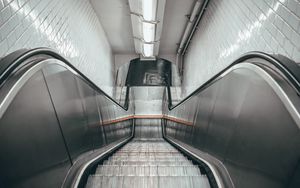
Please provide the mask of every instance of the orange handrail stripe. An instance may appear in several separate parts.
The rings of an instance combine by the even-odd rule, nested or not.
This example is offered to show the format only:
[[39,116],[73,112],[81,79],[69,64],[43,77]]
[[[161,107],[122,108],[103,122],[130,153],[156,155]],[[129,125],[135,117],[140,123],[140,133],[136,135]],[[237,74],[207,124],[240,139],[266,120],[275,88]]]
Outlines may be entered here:
[[165,116],[161,115],[135,115],[134,118],[139,119],[161,119]]
[[193,122],[186,121],[181,119],[169,116],[164,116],[164,119],[172,121],[176,123],[180,123],[188,126],[193,126]]
[[106,125],[120,122],[133,119],[134,116],[132,115],[130,116],[128,116],[116,119],[112,120],[103,121],[102,124],[102,125]]
[[177,118],[165,115],[131,115],[129,116],[128,116],[112,120],[103,121],[101,124],[103,125],[107,125],[116,123],[128,120],[135,119],[164,119],[177,123],[183,124],[189,126],[193,126],[193,122],[187,121]]

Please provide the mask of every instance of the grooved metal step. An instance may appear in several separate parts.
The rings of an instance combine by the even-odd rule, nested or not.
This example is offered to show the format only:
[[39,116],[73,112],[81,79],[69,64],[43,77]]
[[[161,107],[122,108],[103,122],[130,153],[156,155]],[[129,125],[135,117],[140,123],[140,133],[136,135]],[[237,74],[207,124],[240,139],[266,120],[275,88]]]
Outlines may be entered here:
[[154,139],[148,140],[135,140],[127,144],[111,156],[108,160],[104,161],[103,165],[99,165],[94,175],[89,176],[86,188],[128,188],[170,188],[182,187],[185,188],[191,188],[195,187],[200,188],[210,188],[210,186],[206,175],[202,174],[198,166],[194,164],[172,146],[168,143],[161,139]]
[[203,175],[199,176],[94,176],[89,176],[88,182],[85,188],[105,187],[106,188],[209,188],[210,186],[206,176]]
[[103,175],[108,175],[125,176],[123,175],[137,176],[141,175],[146,176],[176,176],[195,175],[201,175],[200,171],[198,167],[193,165],[188,166],[176,165],[139,165],[141,166],[133,165],[103,165],[97,168],[96,174]]
[[138,160],[136,161],[143,160],[166,160],[175,161],[182,160],[186,160],[188,159],[183,156],[172,156],[174,157],[170,156],[112,156],[111,160]]
[[141,152],[134,151],[130,152],[119,152],[114,156],[128,156],[128,157],[132,156],[136,157],[141,156],[139,157],[147,156],[160,157],[160,156],[167,157],[165,156],[170,157],[176,157],[183,156],[180,153],[176,152],[168,152],[170,151],[164,152],[166,151],[162,152],[153,152],[155,151],[149,152]]
[[[164,160],[139,160],[141,161],[131,160],[133,161],[128,160],[120,161],[122,160],[117,161],[111,160],[110,161],[106,161],[105,160],[104,165],[139,165],[137,166],[144,165],[174,165],[174,161]],[[193,163],[191,161],[187,160],[179,160],[175,162],[177,163],[175,164],[180,165],[193,165]]]

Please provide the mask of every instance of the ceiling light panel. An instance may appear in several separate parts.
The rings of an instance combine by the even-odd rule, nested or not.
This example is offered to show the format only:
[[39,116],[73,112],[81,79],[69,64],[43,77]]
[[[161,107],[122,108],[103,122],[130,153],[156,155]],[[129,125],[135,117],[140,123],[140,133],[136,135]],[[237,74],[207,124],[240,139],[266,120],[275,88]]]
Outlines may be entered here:
[[144,43],[143,46],[143,55],[146,57],[152,57],[153,56],[154,48],[154,44],[152,44]]
[[136,52],[141,54],[146,57],[153,57],[158,55],[159,47],[159,42],[161,34],[162,28],[163,19],[165,3],[166,0],[129,0],[129,4],[131,13],[131,17],[133,30],[133,35],[135,47]]
[[142,24],[143,40],[146,42],[154,42],[155,38],[155,24],[150,23],[146,22],[143,22]]
[[142,0],[142,13],[144,20],[149,21],[154,21],[156,18],[157,4],[157,0]]

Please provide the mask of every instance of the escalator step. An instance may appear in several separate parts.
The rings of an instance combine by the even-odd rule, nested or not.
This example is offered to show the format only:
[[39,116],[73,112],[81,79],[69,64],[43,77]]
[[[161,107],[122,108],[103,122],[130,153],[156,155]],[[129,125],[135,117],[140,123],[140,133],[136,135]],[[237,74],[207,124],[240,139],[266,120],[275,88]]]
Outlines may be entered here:
[[[108,160],[104,162],[104,165],[174,165],[174,161],[166,160],[142,160],[138,161],[134,160],[123,160],[125,161],[118,160],[116,161],[112,160]],[[193,164],[192,161],[186,160],[179,160],[175,162],[177,163],[175,164],[180,165],[191,165]]]
[[210,188],[207,176],[202,174],[199,167],[178,151],[168,143],[161,139],[157,140],[151,139],[153,140],[134,140],[117,151],[102,164],[97,167],[95,174],[90,176],[86,185],[86,188],[101,188],[99,187],[107,188],[111,187],[124,188],[167,188],[186,187],[191,188],[195,187],[200,188]]
[[173,156],[175,157],[169,156],[113,156],[109,159],[114,160],[138,160],[136,161],[141,160],[167,160],[174,161],[183,160],[187,160],[187,158],[183,156]]
[[98,188],[102,187],[109,188],[115,187],[122,188],[142,188],[140,187],[147,188],[174,188],[178,187],[183,188],[209,188],[210,186],[206,176],[90,176],[86,188]]
[[103,165],[98,167],[96,174],[103,175],[115,175],[120,176],[125,175],[140,176],[138,175],[149,176],[175,176],[196,175],[201,175],[199,168],[197,166],[189,165],[190,166],[175,165],[169,166],[171,165],[163,165],[158,166],[152,165],[151,166],[143,165],[139,166],[135,165],[124,165],[120,166],[116,165]]

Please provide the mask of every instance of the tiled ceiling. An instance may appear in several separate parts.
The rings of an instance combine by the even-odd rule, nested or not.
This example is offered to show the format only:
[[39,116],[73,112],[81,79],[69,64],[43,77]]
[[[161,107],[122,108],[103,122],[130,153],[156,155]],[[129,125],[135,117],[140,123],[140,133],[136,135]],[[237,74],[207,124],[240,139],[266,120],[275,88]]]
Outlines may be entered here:
[[[129,4],[127,0],[90,0],[107,35],[109,41],[115,54],[131,54],[135,53],[130,16]],[[159,52],[162,54],[176,54],[177,45],[179,42],[187,22],[186,14],[187,16],[192,10],[195,0],[166,0],[166,3],[163,26]]]

